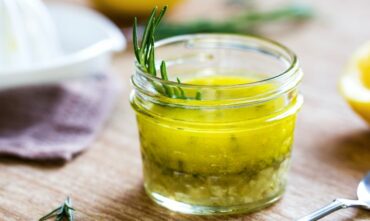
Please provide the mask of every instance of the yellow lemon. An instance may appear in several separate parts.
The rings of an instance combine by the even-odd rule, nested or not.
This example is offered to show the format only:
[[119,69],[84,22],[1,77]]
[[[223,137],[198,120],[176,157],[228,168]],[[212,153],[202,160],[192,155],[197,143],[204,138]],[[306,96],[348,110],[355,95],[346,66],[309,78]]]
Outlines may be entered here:
[[93,2],[97,8],[105,12],[114,16],[120,16],[124,17],[135,16],[139,16],[148,14],[157,5],[160,9],[165,5],[171,6],[177,3],[182,0],[93,0]]
[[364,119],[370,124],[370,41],[357,51],[351,60],[348,68],[345,74],[341,77],[340,82],[340,90],[343,95],[347,101],[356,112]]
[[358,51],[357,60],[357,64],[361,79],[361,80],[368,89],[370,90],[370,42],[368,42],[365,46]]

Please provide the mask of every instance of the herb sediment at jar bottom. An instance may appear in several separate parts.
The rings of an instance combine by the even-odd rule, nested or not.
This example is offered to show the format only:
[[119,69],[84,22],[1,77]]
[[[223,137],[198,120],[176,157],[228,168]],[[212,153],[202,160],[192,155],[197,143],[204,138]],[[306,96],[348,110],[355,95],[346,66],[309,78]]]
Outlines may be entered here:
[[144,115],[138,117],[141,142],[141,148],[144,167],[145,185],[148,192],[152,192],[182,202],[196,205],[209,206],[229,206],[250,203],[279,195],[285,185],[285,177],[288,167],[293,139],[293,132],[295,117],[292,116],[264,126],[245,128],[245,130],[216,132],[195,131],[162,124]]

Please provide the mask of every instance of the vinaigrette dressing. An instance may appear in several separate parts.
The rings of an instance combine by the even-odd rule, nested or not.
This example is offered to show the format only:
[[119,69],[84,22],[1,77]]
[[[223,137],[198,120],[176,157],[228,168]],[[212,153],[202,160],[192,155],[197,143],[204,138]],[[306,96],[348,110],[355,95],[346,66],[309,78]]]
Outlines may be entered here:
[[[285,183],[285,174],[288,168],[295,124],[295,113],[278,120],[266,121],[277,116],[268,115],[273,109],[280,110],[283,105],[281,100],[277,99],[254,107],[219,109],[211,111],[204,111],[175,108],[153,105],[151,110],[173,119],[183,117],[199,123],[193,125],[172,121],[159,120],[140,113],[137,117],[140,134],[141,148],[144,165],[145,187],[148,192],[167,197],[176,201],[208,207],[217,206],[236,206],[254,202],[269,198],[273,199],[283,191]],[[249,83],[255,81],[247,78],[239,77],[217,76],[218,77],[198,78],[185,83],[199,85],[233,85]],[[297,107],[293,104],[278,112],[277,115]],[[253,92],[245,88],[245,93],[262,93],[264,88],[259,88]],[[230,124],[218,124],[213,127],[212,123],[220,122],[219,118],[226,122],[234,122]],[[265,85],[266,90],[270,89],[273,85]],[[233,93],[243,93],[242,89]],[[218,105],[217,101],[212,105]],[[245,122],[249,119],[255,120]]]

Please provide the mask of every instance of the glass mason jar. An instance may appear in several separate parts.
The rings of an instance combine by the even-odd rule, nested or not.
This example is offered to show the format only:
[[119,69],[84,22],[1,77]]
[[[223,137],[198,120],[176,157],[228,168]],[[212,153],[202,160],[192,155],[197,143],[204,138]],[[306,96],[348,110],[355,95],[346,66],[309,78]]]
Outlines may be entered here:
[[[169,38],[156,43],[156,61],[166,60],[169,80],[164,80],[141,71],[138,67],[131,79],[134,87],[130,100],[136,113],[141,145],[145,189],[150,198],[159,204],[173,211],[192,214],[211,214],[248,212],[268,206],[279,199],[284,191],[290,158],[297,112],[304,100],[297,90],[303,75],[295,54],[285,47],[273,41],[253,36],[221,34],[196,34]],[[170,89],[174,95],[185,95],[170,97],[166,94]]]

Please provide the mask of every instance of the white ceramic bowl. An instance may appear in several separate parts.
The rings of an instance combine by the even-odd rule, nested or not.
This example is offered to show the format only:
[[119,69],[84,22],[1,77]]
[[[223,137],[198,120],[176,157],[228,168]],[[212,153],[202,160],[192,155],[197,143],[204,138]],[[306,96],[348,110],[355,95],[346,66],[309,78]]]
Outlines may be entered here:
[[58,30],[59,37],[64,54],[62,56],[43,64],[36,64],[29,68],[23,68],[7,70],[0,68],[0,89],[39,84],[55,83],[74,78],[80,78],[103,73],[108,67],[113,53],[123,50],[126,46],[126,41],[122,33],[113,23],[103,16],[96,12],[85,7],[58,3],[54,3],[47,6]]

